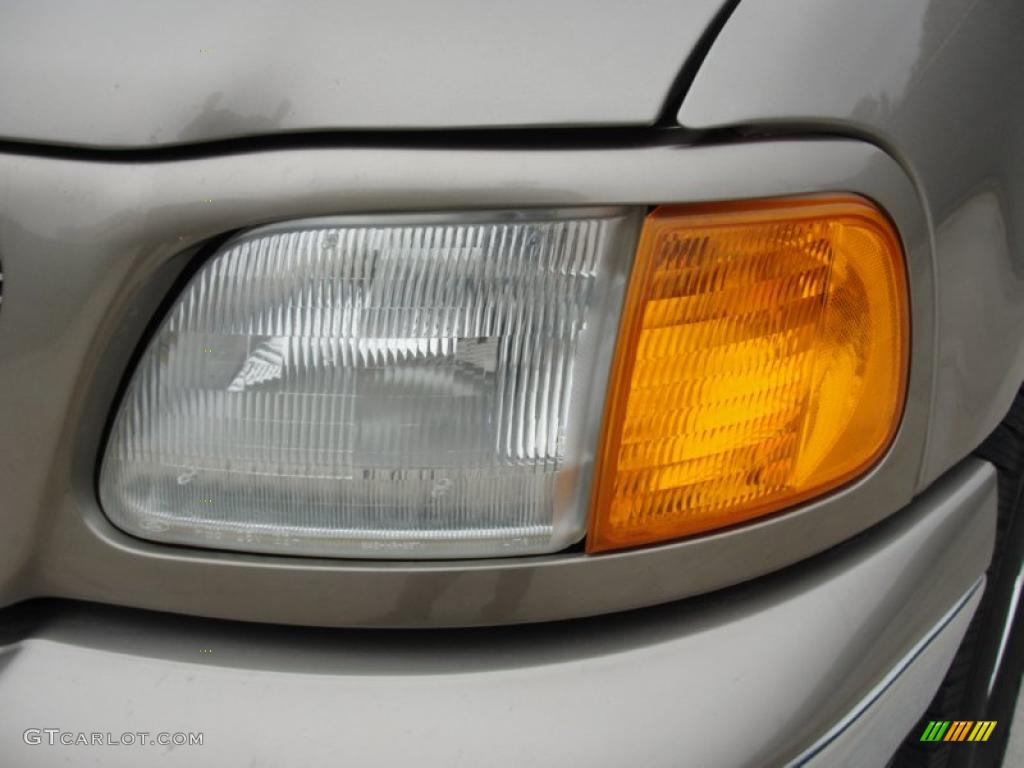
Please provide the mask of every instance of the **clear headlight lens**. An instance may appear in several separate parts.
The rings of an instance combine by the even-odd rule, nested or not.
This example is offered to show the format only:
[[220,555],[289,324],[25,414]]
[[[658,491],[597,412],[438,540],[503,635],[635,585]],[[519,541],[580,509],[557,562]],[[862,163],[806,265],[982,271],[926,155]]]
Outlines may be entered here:
[[234,239],[194,275],[143,354],[116,416],[101,470],[100,492],[103,509],[118,527],[146,539],[225,549],[334,556],[409,558],[464,557],[552,552],[582,538],[608,371],[639,214],[620,209],[310,220],[255,230]]

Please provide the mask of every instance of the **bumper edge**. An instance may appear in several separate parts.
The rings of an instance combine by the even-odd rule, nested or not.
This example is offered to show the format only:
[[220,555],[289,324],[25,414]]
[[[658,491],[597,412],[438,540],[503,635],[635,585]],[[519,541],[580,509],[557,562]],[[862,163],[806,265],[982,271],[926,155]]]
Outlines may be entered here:
[[[65,602],[17,636],[0,627],[0,756],[26,768],[91,759],[106,765],[229,765],[253,761],[292,766],[332,764],[449,766],[566,764],[672,766],[776,765],[815,758],[861,765],[861,756],[899,743],[878,737],[879,707],[893,701],[913,724],[941,679],[976,602],[995,538],[996,472],[986,463],[970,459],[951,471],[902,512],[853,541],[783,572],[708,596],[629,613],[541,625],[468,630],[391,631],[306,629],[235,623]],[[205,745],[176,748],[25,745],[24,729],[49,727],[75,732],[202,731]]]

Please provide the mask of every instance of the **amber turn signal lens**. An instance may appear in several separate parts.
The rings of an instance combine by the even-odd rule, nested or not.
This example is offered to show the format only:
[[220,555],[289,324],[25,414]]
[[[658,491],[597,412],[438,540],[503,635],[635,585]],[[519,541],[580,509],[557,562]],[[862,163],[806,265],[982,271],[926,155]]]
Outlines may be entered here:
[[618,339],[599,457],[588,543],[591,552],[661,541],[740,523],[785,508],[843,484],[868,469],[890,445],[902,413],[909,346],[906,276],[900,242],[889,220],[867,200],[849,196],[690,206],[662,206],[648,216],[641,236]]

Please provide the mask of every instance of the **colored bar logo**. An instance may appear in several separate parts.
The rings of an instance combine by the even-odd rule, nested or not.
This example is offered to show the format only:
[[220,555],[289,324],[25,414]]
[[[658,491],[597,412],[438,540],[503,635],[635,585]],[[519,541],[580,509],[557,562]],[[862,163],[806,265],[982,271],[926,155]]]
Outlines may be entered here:
[[960,742],[964,741],[981,742],[987,741],[997,725],[997,721],[930,721],[920,738],[921,742],[956,741]]

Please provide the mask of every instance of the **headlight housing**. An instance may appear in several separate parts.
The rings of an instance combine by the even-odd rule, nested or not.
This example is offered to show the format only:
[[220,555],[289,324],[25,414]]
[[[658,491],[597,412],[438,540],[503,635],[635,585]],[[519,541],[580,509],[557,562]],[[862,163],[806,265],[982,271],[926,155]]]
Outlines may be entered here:
[[909,356],[909,308],[901,242],[884,213],[855,195],[659,207],[647,217],[638,246],[639,210],[615,208],[320,219],[256,229],[232,239],[195,273],[142,355],[116,417],[101,469],[100,498],[111,521],[130,533],[156,541],[256,552],[378,558],[479,557],[554,552],[586,536],[589,553],[652,543],[733,525],[783,509],[831,490],[867,471],[891,444],[902,414]]

